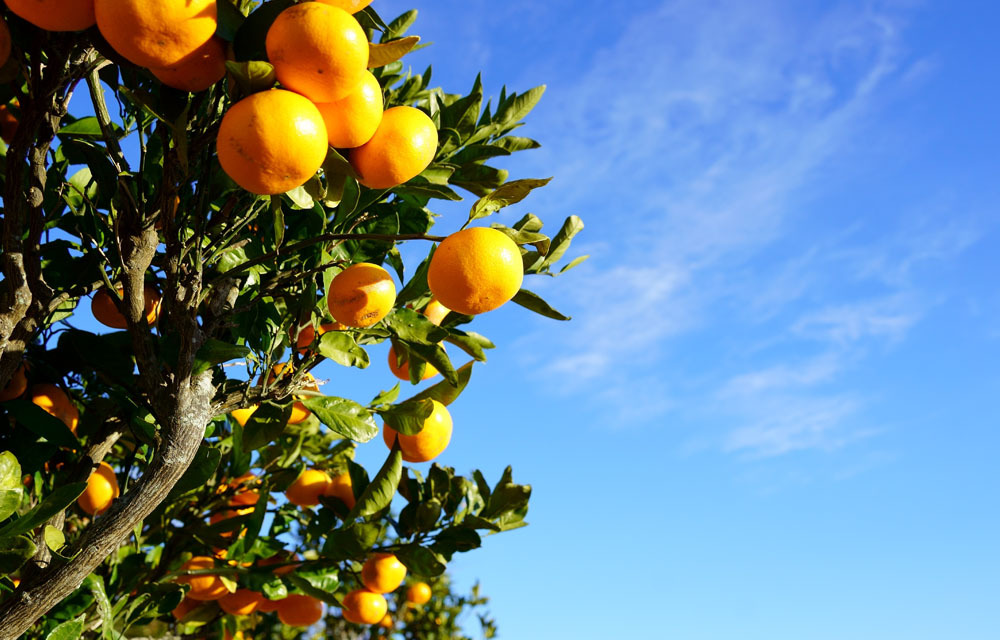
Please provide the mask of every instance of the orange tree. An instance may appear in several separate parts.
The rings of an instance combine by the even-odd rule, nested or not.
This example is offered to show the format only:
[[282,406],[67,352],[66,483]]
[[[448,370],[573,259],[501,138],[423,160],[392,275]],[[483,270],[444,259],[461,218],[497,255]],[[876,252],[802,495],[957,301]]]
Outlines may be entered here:
[[[0,13],[0,187],[3,199],[0,320],[0,637],[169,636],[296,637],[319,622],[339,637],[456,637],[458,613],[483,607],[484,599],[453,594],[444,571],[453,554],[478,548],[484,536],[523,526],[531,488],[515,482],[509,468],[491,483],[479,470],[465,477],[432,461],[462,429],[448,413],[492,343],[465,325],[509,300],[554,319],[566,319],[521,284],[524,274],[557,275],[556,267],[583,223],[571,216],[551,238],[531,213],[509,227],[484,220],[548,181],[514,179],[488,162],[538,144],[511,133],[540,98],[542,87],[485,102],[479,78],[466,96],[430,87],[431,72],[404,73],[402,59],[419,41],[407,35],[415,10],[386,23],[365,0],[269,0],[5,0]],[[413,385],[436,373],[441,380],[411,396],[396,386],[365,402],[327,394],[309,372],[324,359],[345,367],[369,367],[368,346],[391,342],[389,370]],[[476,196],[467,220],[435,236],[431,200],[460,200],[459,189]],[[353,460],[356,447],[373,439],[388,452],[382,467],[368,471]],[[75,312],[87,299],[94,317],[109,329],[96,333],[76,328]],[[93,115],[68,111],[74,93],[89,95]],[[471,361],[457,368],[450,359],[462,353]]]

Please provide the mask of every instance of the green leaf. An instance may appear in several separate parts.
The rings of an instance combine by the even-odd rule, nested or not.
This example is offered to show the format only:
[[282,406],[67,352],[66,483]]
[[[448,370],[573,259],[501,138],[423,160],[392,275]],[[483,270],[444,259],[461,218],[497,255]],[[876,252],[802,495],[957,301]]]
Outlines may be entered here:
[[294,209],[302,210],[311,209],[314,205],[314,199],[303,186],[300,186],[288,191],[284,194],[291,200]]
[[287,8],[294,4],[294,0],[270,0],[260,4],[257,9],[251,12],[239,28],[233,38],[233,47],[235,56],[237,61],[262,60],[267,59],[265,44],[266,33],[278,15]]
[[364,518],[374,514],[389,506],[396,492],[402,473],[402,455],[397,441],[385,462],[366,489],[358,499],[347,519],[352,520],[360,517]]
[[513,302],[534,312],[549,318],[562,321],[569,321],[571,317],[566,316],[557,311],[553,308],[538,295],[526,289],[522,289],[512,298]]
[[496,347],[489,339],[475,332],[465,332],[455,329],[451,329],[449,335],[445,340],[450,343],[454,344],[478,361],[486,362],[486,357],[484,351],[486,349],[492,349]]
[[237,9],[235,5],[229,2],[217,3],[217,24],[216,35],[227,42],[232,42],[239,29],[245,21],[244,15]]
[[565,273],[567,271],[581,264],[591,257],[588,255],[583,255],[574,259],[570,262],[560,269],[559,274]]
[[330,604],[339,606],[339,602],[335,596],[336,591],[340,584],[339,578],[336,570],[324,570],[320,572],[313,572],[298,570],[288,576],[288,580],[306,595],[312,596]]
[[522,120],[538,103],[545,91],[546,85],[542,85],[531,89],[523,94],[514,96],[504,104],[498,106],[493,122],[508,127]]
[[430,398],[438,401],[447,406],[454,402],[468,383],[471,376],[473,363],[469,362],[461,367],[456,371],[458,384],[454,385],[445,380],[430,387],[413,397],[413,400]]
[[80,136],[101,137],[102,133],[98,119],[93,116],[79,119],[60,128],[58,132],[59,135],[69,135]]
[[19,487],[18,489],[0,489],[0,522],[5,520],[17,511],[21,501],[22,491]]
[[426,345],[422,344],[407,343],[406,345],[410,352],[414,353],[427,362],[433,365],[438,370],[448,383],[453,385],[458,384],[458,380],[456,372],[444,348],[439,344]]
[[531,138],[512,136],[506,136],[493,141],[492,144],[500,147],[512,153],[518,151],[523,150],[540,148],[541,144]]
[[411,9],[388,23],[387,28],[382,37],[382,43],[403,35],[416,20],[418,13],[416,9]]
[[432,549],[440,553],[445,557],[450,559],[455,552],[466,552],[478,548],[482,545],[482,540],[478,533],[473,528],[463,527],[449,527],[440,532],[435,538]]
[[0,536],[0,574],[7,574],[12,573],[22,566],[26,561],[34,555],[37,549],[33,541],[24,536],[14,536],[8,537]]
[[380,392],[371,402],[369,406],[376,407],[394,402],[398,396],[400,389],[400,383],[396,383],[390,390]]
[[76,640],[81,637],[84,629],[84,615],[77,618],[64,622],[58,625],[46,636],[46,640]]
[[364,557],[375,544],[381,533],[381,527],[375,523],[352,523],[344,527],[330,532],[323,547],[323,555],[328,559],[335,561]]
[[411,278],[397,295],[396,304],[401,306],[423,296],[429,292],[429,288],[427,282],[427,275],[430,261],[436,249],[436,245],[432,244],[427,257],[419,265]]
[[379,68],[399,60],[412,50],[420,41],[419,36],[410,36],[382,43],[369,43],[369,53],[368,68]]
[[4,403],[5,409],[22,425],[37,435],[58,446],[73,449],[79,448],[79,442],[70,429],[59,419],[51,415],[37,405],[25,399],[16,399]]
[[501,480],[493,490],[484,509],[478,516],[488,519],[495,519],[506,513],[526,509],[531,493],[531,485],[517,485],[511,479],[511,468],[507,467]]
[[350,333],[341,331],[327,331],[321,335],[318,347],[319,353],[324,357],[343,366],[354,367],[365,369],[371,364],[366,350],[358,345],[354,337]]
[[434,410],[432,400],[426,399],[411,399],[385,410],[378,411],[380,415],[386,423],[398,432],[404,435],[414,435],[420,432],[424,427],[424,423]]
[[25,533],[46,522],[53,516],[63,511],[79,497],[87,486],[87,482],[79,482],[57,487],[37,505],[22,516],[14,520],[0,530],[0,538],[15,536]]
[[383,321],[387,328],[401,339],[409,343],[415,343],[427,345],[435,345],[446,338],[448,334],[446,330],[434,324],[422,314],[410,309],[402,308],[395,308]]
[[277,80],[275,69],[270,63],[257,60],[243,62],[225,61],[226,68],[230,75],[244,92],[248,94],[263,91],[272,88]]
[[99,615],[102,621],[101,628],[103,637],[107,639],[115,638],[116,634],[114,630],[114,618],[111,605],[106,592],[104,583],[102,578],[95,574],[90,574],[84,580],[84,585],[88,588],[95,599]]
[[215,474],[221,459],[221,453],[219,449],[202,443],[198,449],[191,464],[171,490],[170,497],[175,497],[197,488],[204,487],[208,480]]
[[318,419],[335,433],[345,438],[362,443],[372,440],[378,432],[378,428],[370,411],[352,400],[330,396],[303,397],[302,403],[316,415]]
[[584,225],[581,219],[575,215],[567,218],[560,230],[552,240],[551,247],[547,253],[544,261],[541,266],[542,268],[554,264],[563,256],[570,246],[573,237],[583,230]]
[[20,465],[17,459],[11,451],[5,451],[0,454],[0,489],[20,490],[22,486],[22,474]]
[[469,222],[488,216],[505,207],[522,201],[532,190],[548,185],[552,178],[547,179],[524,179],[512,181],[504,184],[481,198],[472,206],[469,217]]
[[291,415],[292,403],[277,404],[272,402],[264,402],[253,413],[243,429],[243,450],[248,452],[262,448],[277,439],[283,433]]
[[58,551],[65,543],[65,535],[61,530],[51,525],[46,525],[43,531],[43,537],[46,544],[51,551]]
[[426,577],[434,577],[443,574],[446,568],[447,561],[444,557],[428,548],[414,543],[403,546],[396,550],[395,554],[401,563],[405,565],[410,572],[416,575]]
[[214,365],[233,360],[244,358],[252,352],[248,347],[230,344],[214,338],[209,338],[202,345],[195,354],[192,373],[196,375],[209,369]]

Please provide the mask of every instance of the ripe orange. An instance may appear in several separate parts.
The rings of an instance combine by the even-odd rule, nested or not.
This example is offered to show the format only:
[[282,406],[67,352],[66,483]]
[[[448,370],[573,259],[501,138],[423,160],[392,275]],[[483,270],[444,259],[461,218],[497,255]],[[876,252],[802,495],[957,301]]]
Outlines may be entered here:
[[341,500],[349,509],[353,509],[356,503],[356,499],[354,494],[352,480],[350,474],[345,472],[332,478],[328,486],[322,495],[325,497],[335,497]]
[[99,515],[105,512],[110,506],[113,500],[120,495],[119,487],[114,470],[110,465],[102,461],[96,470],[91,473],[87,481],[87,487],[78,499],[78,504],[83,511],[90,515]]
[[362,582],[369,591],[382,594],[393,591],[399,587],[405,578],[407,570],[394,554],[388,553],[374,553],[367,559],[362,568]]
[[351,151],[349,158],[351,164],[360,176],[360,182],[369,188],[378,189],[392,188],[406,182],[424,171],[434,158],[438,143],[438,133],[433,121],[423,112],[410,106],[398,106],[386,110],[373,137],[365,144]]
[[339,101],[316,104],[324,120],[330,145],[337,148],[353,148],[365,144],[373,137],[381,121],[384,107],[382,89],[378,81],[371,72],[365,71],[358,87]]
[[285,598],[278,601],[277,610],[279,620],[285,625],[307,627],[319,621],[323,615],[323,603],[319,600],[310,596],[297,594],[290,594]]
[[387,613],[378,624],[381,627],[387,629],[393,629],[394,625],[391,615]]
[[24,363],[22,363],[15,371],[5,387],[0,392],[0,402],[4,402],[21,396],[27,390],[27,382]]
[[[8,105],[0,105],[0,137],[6,144],[10,144],[18,129],[18,120]],[[12,104],[17,105],[17,101],[13,101]]]
[[11,35],[5,20],[0,17],[0,68],[8,61],[11,51]]
[[358,589],[348,593],[343,600],[343,614],[346,620],[360,624],[376,624],[386,615],[388,607],[387,603],[383,595],[364,589]]
[[226,54],[223,41],[213,36],[190,55],[171,66],[151,69],[154,76],[167,86],[190,92],[199,92],[207,89],[225,76],[226,68],[225,64]]
[[321,114],[310,100],[290,91],[275,89],[252,94],[232,105],[222,119],[217,138],[218,159],[224,171],[243,189],[259,195],[272,195],[286,192],[303,184],[318,171],[326,157],[328,148],[327,135]]
[[33,385],[30,391],[32,402],[53,416],[59,419],[75,434],[79,420],[79,412],[64,391],[55,385],[46,383]]
[[270,600],[264,597],[258,605],[258,611],[262,613],[269,613],[277,611],[280,600]]
[[77,31],[85,29],[95,24],[95,13],[94,0],[5,0],[11,11],[27,21],[47,31]]
[[[177,578],[178,582],[190,585],[187,597],[196,600],[202,601],[217,600],[229,593],[225,585],[218,576],[209,574],[198,574],[200,575],[181,576]],[[181,566],[179,571],[211,569],[216,565],[212,557],[202,556],[195,556]]]
[[448,236],[439,245],[430,262],[427,276],[429,288],[436,299],[450,309],[464,314],[475,315],[496,309],[511,299],[519,290],[523,280],[523,265],[520,251],[514,241],[504,233],[493,228],[475,227],[459,231]]
[[435,325],[440,325],[443,320],[451,310],[435,299],[431,299],[421,312],[423,314]]
[[[410,381],[410,372],[408,359],[403,360],[400,365],[397,355],[393,347],[391,345],[388,355],[388,364],[390,369],[395,376],[401,380],[406,381]],[[421,380],[426,380],[438,374],[438,370],[430,363],[426,363]]]
[[319,499],[327,490],[331,482],[329,475],[325,471],[314,469],[305,469],[286,490],[285,495],[289,502],[301,507],[307,507],[319,504]]
[[186,596],[171,612],[173,616],[176,620],[181,621],[191,612],[195,609],[201,606],[202,602]]
[[252,414],[256,411],[259,405],[255,405],[251,407],[243,409],[235,409],[230,412],[231,416],[239,423],[241,427],[245,427]]
[[341,330],[347,328],[339,322],[327,322],[320,325],[318,332],[316,328],[311,325],[302,327],[298,332],[297,337],[294,333],[297,327],[291,327],[289,337],[295,344],[300,354],[304,355],[308,355],[310,351],[309,346],[316,340],[317,336],[320,337],[328,331]]
[[403,435],[399,434],[387,424],[383,424],[383,438],[387,446],[391,448],[398,436],[403,459],[408,462],[426,462],[435,458],[443,452],[449,444],[452,433],[453,425],[451,416],[445,406],[432,398],[433,408],[431,415],[424,421],[424,425],[421,431],[414,435]]
[[[311,411],[301,402],[295,402],[287,424],[297,424],[303,422],[311,415]],[[314,377],[307,372],[303,377],[304,385],[303,390],[318,392],[319,390]],[[269,383],[273,383],[276,376],[282,375],[286,363],[280,363],[273,366],[268,378]]]
[[[276,564],[283,564],[292,560],[300,560],[299,554],[289,554],[285,552],[280,552],[274,556],[259,560],[258,563],[259,566],[268,566]],[[301,565],[295,564],[287,564],[287,565],[276,568],[271,572],[276,575],[287,575],[295,571]]]
[[249,615],[256,611],[264,598],[262,594],[248,589],[237,589],[234,593],[228,594],[222,597],[218,601],[219,607],[226,613],[231,615],[244,616]]
[[[106,287],[97,291],[92,298],[91,311],[95,319],[106,326],[116,329],[127,329],[127,322],[125,317],[117,308],[111,294]],[[147,322],[151,327],[156,323],[161,308],[161,296],[154,286],[147,283],[144,287],[144,307]],[[123,287],[120,285],[116,287],[120,298],[123,294]]]
[[217,9],[216,0],[158,0],[154,3],[147,0],[93,0],[98,29],[115,51],[137,65],[152,68],[169,67],[180,63],[197,52],[215,33],[217,26]]
[[432,592],[431,587],[426,583],[422,582],[418,582],[411,585],[408,589],[406,595],[406,600],[411,603],[419,605],[426,604],[431,598]]
[[[228,506],[233,508],[221,510],[214,513],[210,516],[209,523],[213,525],[227,519],[248,515],[253,513],[256,504],[259,499],[259,495],[257,491],[247,490],[236,494],[228,500]],[[227,531],[217,534],[224,538],[229,538],[233,536],[234,531]],[[246,530],[242,527],[239,532],[241,539],[245,534]]]
[[265,39],[266,52],[281,84],[315,102],[333,102],[343,98],[358,88],[368,64],[369,43],[358,21],[343,9],[316,2],[308,2],[289,7],[280,13],[269,29]]
[[370,4],[372,0],[318,0],[319,2],[340,8],[352,14],[362,10]]
[[328,306],[331,313],[337,321],[349,327],[364,328],[377,323],[387,315],[395,302],[396,290],[392,279],[388,272],[380,266],[369,263],[356,263],[335,276],[331,283],[328,293]]

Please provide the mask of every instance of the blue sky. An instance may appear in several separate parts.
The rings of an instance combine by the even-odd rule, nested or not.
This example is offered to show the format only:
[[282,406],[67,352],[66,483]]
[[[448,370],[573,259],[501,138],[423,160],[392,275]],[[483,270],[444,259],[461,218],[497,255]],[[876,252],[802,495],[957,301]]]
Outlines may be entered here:
[[[499,345],[452,410],[456,434],[440,461],[464,472],[480,467],[493,482],[508,463],[534,490],[528,528],[487,539],[483,549],[455,559],[450,570],[461,586],[480,580],[504,638],[611,638],[876,640],[1000,637],[1000,515],[996,397],[1000,397],[1000,313],[998,241],[1000,75],[992,30],[1000,11],[987,2],[724,0],[619,3],[438,0],[425,3],[413,31],[435,45],[408,58],[417,72],[433,62],[435,83],[455,92],[467,90],[480,69],[488,92],[548,84],[547,94],[522,131],[545,145],[507,161],[512,178],[555,176],[552,183],[498,218],[508,222],[531,210],[556,230],[566,215],[579,214],[587,224],[573,251],[592,259],[560,279],[525,282],[574,320],[557,324],[510,305],[476,320],[474,327]],[[360,373],[325,364],[316,371],[329,392],[365,400],[395,383],[376,348],[372,368]],[[471,199],[438,206],[442,234],[459,228]],[[376,470],[386,453],[379,439],[359,449],[359,460]],[[413,6],[399,0],[376,0],[374,5],[387,19]]]

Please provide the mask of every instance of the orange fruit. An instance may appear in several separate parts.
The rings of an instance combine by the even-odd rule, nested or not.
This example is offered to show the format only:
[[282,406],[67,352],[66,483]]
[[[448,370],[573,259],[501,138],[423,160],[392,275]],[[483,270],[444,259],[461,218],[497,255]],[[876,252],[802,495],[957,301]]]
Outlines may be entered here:
[[83,493],[78,497],[78,504],[83,511],[90,515],[100,515],[109,508],[113,500],[120,495],[119,486],[113,468],[107,463],[102,461],[96,470],[91,473],[87,481],[87,486]]
[[191,92],[199,92],[207,89],[225,76],[226,68],[226,54],[223,41],[213,36],[190,55],[171,66],[150,69],[154,76],[166,85],[181,90]]
[[0,67],[6,64],[11,52],[11,35],[5,20],[0,17]]
[[321,324],[318,331],[314,326],[310,325],[302,327],[298,332],[297,337],[294,333],[296,326],[291,327],[289,336],[292,342],[294,342],[300,354],[307,356],[310,352],[309,346],[319,337],[329,331],[342,330],[347,327],[337,322],[328,322]]
[[326,131],[321,114],[310,100],[291,91],[274,89],[253,94],[232,105],[222,119],[217,138],[218,159],[224,171],[243,189],[259,195],[272,195],[286,192],[303,184],[316,173],[326,158],[328,147]]
[[264,598],[262,594],[248,589],[237,589],[236,592],[225,595],[218,600],[219,607],[226,613],[231,615],[244,616],[249,615],[256,611]]
[[15,370],[6,386],[0,392],[0,402],[4,402],[21,396],[27,390],[27,382],[24,362]]
[[[236,494],[228,500],[228,506],[233,508],[221,510],[214,513],[210,516],[209,523],[213,525],[227,519],[238,517],[251,514],[255,510],[255,506],[260,497],[257,491],[247,490]],[[229,538],[233,536],[234,531],[226,531],[217,534],[224,538]],[[244,528],[240,528],[239,537],[243,537],[246,531]]]
[[394,625],[391,615],[387,613],[378,624],[381,627],[387,629],[393,629]]
[[25,20],[47,31],[77,31],[85,29],[95,24],[95,13],[94,0],[4,0],[11,11]]
[[327,298],[330,312],[337,321],[349,327],[363,328],[368,327],[378,322],[386,316],[392,308],[396,297],[396,289],[390,274],[383,267],[370,263],[356,263],[335,276],[331,283]]
[[33,385],[30,391],[31,395],[31,401],[51,415],[59,419],[75,434],[79,420],[79,412],[64,391],[55,385],[47,383]]
[[[218,576],[209,574],[198,574],[200,575],[181,576],[177,578],[178,582],[190,585],[187,597],[196,600],[202,601],[217,600],[229,593],[225,585]],[[179,570],[181,571],[210,569],[215,567],[215,562],[211,557],[203,556],[195,556],[182,565]]]
[[426,604],[431,598],[432,592],[431,587],[426,583],[422,582],[418,582],[411,585],[408,589],[406,595],[406,600],[411,603],[419,605]]
[[325,471],[314,469],[305,469],[286,490],[285,495],[289,502],[297,506],[304,507],[319,505],[319,499],[327,490],[331,482],[329,475]]
[[493,228],[475,227],[459,231],[448,236],[440,244],[431,259],[427,275],[428,285],[434,297],[451,310],[468,315],[475,315],[496,309],[511,299],[519,290],[523,280],[523,266],[521,254],[515,242],[505,234]]
[[435,299],[431,299],[421,312],[423,314],[435,325],[440,325],[441,323],[450,311],[447,307]]
[[369,45],[365,34],[357,20],[343,9],[316,2],[307,2],[289,7],[280,13],[267,32],[265,44],[268,59],[274,67],[278,80],[286,87],[305,96],[314,102],[333,102],[341,99],[357,89],[367,68]]
[[[276,564],[283,564],[292,560],[300,560],[299,554],[291,554],[291,556],[285,552],[281,552],[271,557],[259,560],[258,563],[259,566],[268,566]],[[293,572],[298,568],[299,564],[287,564],[287,565],[276,568],[271,572],[276,575],[287,575]]]
[[[395,376],[401,380],[406,381],[410,381],[410,372],[408,359],[404,359],[400,364],[393,345],[391,346],[388,355],[388,364],[390,369]],[[438,374],[438,370],[430,363],[426,363],[421,380],[426,380]]]
[[414,435],[405,435],[399,434],[388,424],[383,424],[383,437],[387,446],[391,449],[396,439],[399,439],[403,459],[408,462],[426,462],[435,458],[443,452],[449,444],[452,433],[453,425],[451,416],[445,406],[436,400],[432,399],[433,407],[432,413],[425,420],[422,430]]
[[382,594],[372,592],[366,589],[357,589],[349,593],[343,598],[343,616],[350,621],[359,624],[376,624],[386,615],[388,607],[386,600]]
[[235,409],[230,412],[231,416],[239,423],[241,427],[245,427],[251,416],[257,409],[259,405],[255,405],[244,409]]
[[197,52],[215,33],[217,26],[217,9],[216,0],[158,0],[154,3],[147,0],[93,0],[98,29],[115,51],[137,65],[152,68],[162,68],[177,65]]
[[[311,415],[311,411],[301,402],[295,402],[287,424],[297,424],[303,422]],[[310,391],[318,392],[319,390],[314,378],[311,374],[307,373],[303,376],[304,385],[302,389]],[[268,379],[269,383],[273,383],[276,377],[279,376],[285,367],[285,363],[280,363],[272,366],[272,371]]]
[[[10,144],[18,129],[18,120],[8,105],[0,105],[0,137],[6,144]],[[15,100],[13,104],[18,104]]]
[[[108,327],[116,329],[127,329],[127,322],[125,317],[119,310],[106,287],[97,291],[92,298],[91,311],[96,320]],[[147,322],[151,327],[157,321],[161,305],[161,296],[154,286],[147,283],[144,287],[144,307]],[[120,285],[116,287],[120,298],[123,294],[123,287]]]
[[191,612],[195,609],[201,606],[202,602],[188,597],[185,597],[171,612],[173,616],[176,620],[181,621]]
[[282,601],[280,600],[270,600],[264,597],[258,605],[258,611],[262,613],[269,613],[277,611],[279,603]]
[[382,89],[378,81],[372,73],[366,70],[363,74],[361,82],[356,89],[336,102],[316,103],[326,125],[328,141],[331,146],[338,148],[353,148],[365,144],[373,137],[382,119],[384,103]]
[[319,2],[339,8],[353,14],[363,9],[369,5],[372,0],[318,0]]
[[402,184],[423,172],[435,157],[438,143],[438,133],[433,121],[423,112],[410,106],[398,106],[386,110],[373,137],[366,143],[350,152],[349,161],[360,176],[360,183],[374,189],[388,189]]
[[328,486],[322,495],[325,497],[334,497],[340,499],[349,509],[353,509],[356,503],[356,499],[354,494],[352,480],[350,474],[345,472],[332,478]]
[[383,594],[393,591],[399,587],[405,578],[407,570],[394,554],[388,553],[374,553],[367,559],[362,568],[361,578],[364,585],[371,592]]
[[310,596],[297,594],[291,594],[277,602],[277,611],[279,620],[285,625],[307,627],[319,621],[323,615],[323,603],[319,600]]

